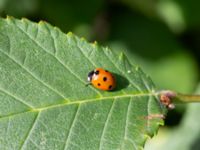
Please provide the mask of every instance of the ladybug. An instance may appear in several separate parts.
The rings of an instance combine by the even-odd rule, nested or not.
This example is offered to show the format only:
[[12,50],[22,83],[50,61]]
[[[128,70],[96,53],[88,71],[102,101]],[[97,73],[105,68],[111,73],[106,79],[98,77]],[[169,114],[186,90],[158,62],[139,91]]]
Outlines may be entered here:
[[116,85],[115,79],[113,75],[108,71],[101,68],[95,68],[97,69],[93,70],[92,71],[88,73],[88,80],[90,83],[88,84],[92,84],[95,87],[99,89],[109,91],[114,89]]

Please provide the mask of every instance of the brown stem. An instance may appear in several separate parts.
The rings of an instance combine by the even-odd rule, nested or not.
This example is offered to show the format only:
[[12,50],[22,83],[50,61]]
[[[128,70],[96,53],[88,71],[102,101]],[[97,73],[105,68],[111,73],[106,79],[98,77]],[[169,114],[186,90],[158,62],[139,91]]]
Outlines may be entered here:
[[189,95],[178,93],[176,95],[176,99],[177,99],[182,102],[188,103],[195,102],[200,102],[200,95]]

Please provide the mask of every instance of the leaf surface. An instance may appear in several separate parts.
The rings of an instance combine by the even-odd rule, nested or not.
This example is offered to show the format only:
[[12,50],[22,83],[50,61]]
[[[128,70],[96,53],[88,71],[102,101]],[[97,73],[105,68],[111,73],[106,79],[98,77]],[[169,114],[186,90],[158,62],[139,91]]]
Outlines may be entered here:
[[[164,123],[162,118],[153,116],[163,115],[163,108],[160,104],[157,96],[155,92],[155,88],[150,78],[138,67],[132,66],[124,55],[117,56],[109,49],[98,46],[96,43],[90,44],[70,33],[66,34],[62,33],[59,29],[41,21],[39,24],[33,23],[25,19],[19,20],[8,17],[7,19],[0,19],[0,148],[5,150],[10,149],[56,149],[60,150],[67,149],[76,150],[80,149],[85,150],[91,149],[110,150],[122,149],[127,150],[136,150],[142,148],[146,139],[156,133],[159,125]],[[101,91],[91,86],[85,86],[88,72],[98,67],[102,67],[110,71],[115,75],[117,82],[117,88],[112,92]]]

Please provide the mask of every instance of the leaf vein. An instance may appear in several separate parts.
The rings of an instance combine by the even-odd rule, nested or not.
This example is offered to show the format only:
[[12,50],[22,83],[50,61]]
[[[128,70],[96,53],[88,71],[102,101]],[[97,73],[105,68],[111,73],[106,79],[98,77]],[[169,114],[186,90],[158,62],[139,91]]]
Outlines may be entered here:
[[[79,46],[77,42],[77,46],[79,50],[84,57],[96,68],[97,68],[97,66],[94,62],[93,64],[93,61],[90,60],[89,57],[86,56],[83,49],[81,49],[83,48]],[[102,98],[104,96],[98,91],[94,88],[92,86],[92,89],[99,93],[99,94]],[[93,50],[92,49],[92,51],[93,51]]]
[[[128,125],[130,112],[131,110],[130,111],[131,106],[132,98],[131,96],[130,98],[127,110],[126,118],[126,122],[125,125],[126,123],[125,128],[124,137],[124,141],[125,139],[129,139],[127,134],[128,132]],[[131,140],[131,142],[135,148],[136,150],[137,148],[136,143],[135,142]],[[123,144],[124,146],[124,143]]]
[[40,112],[38,112],[36,116],[35,117],[35,118],[31,127],[27,133],[27,135],[26,135],[24,140],[23,140],[21,145],[19,149],[21,149],[22,150],[28,140],[29,139],[32,132],[36,124],[38,117],[39,119]]
[[[75,77],[79,79],[79,81],[80,81],[85,84],[85,83],[79,76],[75,74],[69,66],[63,63],[65,65],[63,66],[67,66],[66,67],[71,73],[72,74],[75,76],[77,76]],[[50,33],[51,37],[54,43],[55,48],[55,52],[59,51],[58,50],[57,46],[56,45],[56,41],[54,37],[52,35],[50,31]],[[90,88],[96,93],[100,96],[103,97],[101,93],[97,90],[94,88],[90,86],[88,87]],[[55,56],[57,59],[56,55]],[[83,55],[84,55],[84,54],[83,53]]]
[[103,148],[103,141],[104,137],[108,124],[110,118],[113,111],[114,105],[116,99],[114,99],[110,108],[110,110],[107,116],[103,129],[100,140],[99,149],[100,150]]
[[[147,116],[151,115],[150,114],[150,106],[151,102],[150,104],[151,100],[151,96],[148,97],[147,110]],[[149,129],[150,123],[150,119],[148,119],[148,116],[146,120],[147,120],[147,132]]]
[[[19,30],[23,33],[39,47],[45,52],[55,58],[62,66],[74,76],[81,82],[85,84],[85,82],[78,76],[68,67],[70,66],[65,65],[60,59],[49,52],[44,48],[37,42],[27,33],[16,24],[15,24]],[[101,97],[102,95],[100,93],[96,91],[96,93],[98,93]],[[64,97],[66,96],[61,96],[65,98],[63,99],[68,99]],[[92,88],[93,90],[95,89],[93,88]]]
[[57,94],[64,99],[68,99],[64,97],[66,96],[64,96],[56,90],[55,89],[51,87],[43,81],[39,79],[26,68],[23,66],[13,58],[4,52],[0,49],[0,52],[4,54],[5,55],[10,59],[24,70],[29,74],[35,79],[39,82],[41,83],[46,87],[50,89],[56,93]]
[[21,103],[29,108],[34,108],[34,106],[33,106],[30,104],[29,104],[21,99],[19,98],[15,95],[9,92],[4,89],[0,88],[0,92],[1,91],[7,95],[13,97],[13,98]]
[[8,135],[10,127],[10,121],[11,123],[10,118],[8,118],[8,124],[6,130],[6,137]]
[[99,98],[89,99],[85,99],[73,102],[68,102],[60,104],[46,106],[46,107],[32,109],[32,110],[25,111],[9,115],[1,116],[0,119],[6,118],[12,116],[19,115],[17,114],[22,114],[27,112],[40,111],[38,112],[45,110],[51,109],[53,108],[65,106],[70,105],[76,104],[79,105],[85,103],[90,103],[102,100],[102,101],[112,99],[122,98],[126,98],[130,97],[130,98],[142,96],[150,96],[155,94],[147,93],[143,93],[145,94],[138,93],[140,94],[129,95],[131,94],[127,95],[115,96],[107,97]]
[[[81,46],[80,47],[77,41],[77,46],[79,49],[79,50],[86,59],[96,68],[97,68],[97,65],[94,63],[93,62],[90,58],[89,60],[89,56],[88,58]],[[93,49],[92,51],[94,51]]]
[[76,112],[74,116],[74,118],[69,129],[69,131],[67,135],[65,144],[64,145],[64,150],[67,149],[68,146],[70,141],[70,137],[72,133],[73,128],[75,124],[77,117],[78,114],[80,109],[80,103],[77,108]]
[[[102,49],[102,50],[104,54],[113,65],[120,73],[121,71],[120,70],[116,65],[110,58],[111,57],[108,57],[106,53],[105,54],[104,49]],[[121,91],[125,94],[127,93],[122,89]]]
[[40,150],[42,148],[40,146],[31,139],[30,138],[30,142],[34,145],[36,146],[34,147],[38,147],[36,148]]

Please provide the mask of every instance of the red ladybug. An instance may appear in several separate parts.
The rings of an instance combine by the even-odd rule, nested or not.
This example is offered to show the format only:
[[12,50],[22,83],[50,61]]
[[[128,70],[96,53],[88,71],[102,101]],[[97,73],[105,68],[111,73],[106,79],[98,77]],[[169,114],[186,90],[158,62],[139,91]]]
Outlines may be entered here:
[[88,81],[95,87],[99,89],[109,91],[109,90],[113,90],[116,86],[116,82],[114,76],[108,71],[101,68],[96,68],[96,69],[88,73]]

